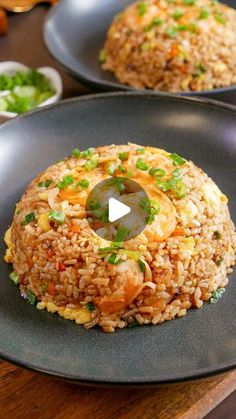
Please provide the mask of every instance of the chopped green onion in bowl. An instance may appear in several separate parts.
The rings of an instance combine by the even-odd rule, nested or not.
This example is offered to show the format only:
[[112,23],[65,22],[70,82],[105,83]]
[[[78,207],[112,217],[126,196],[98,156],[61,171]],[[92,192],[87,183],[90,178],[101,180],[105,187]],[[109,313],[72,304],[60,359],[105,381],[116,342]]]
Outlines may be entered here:
[[2,62],[0,65],[0,112],[2,115],[10,118],[22,113],[27,112],[39,106],[42,106],[53,103],[60,99],[62,94],[62,83],[61,78],[58,72],[52,68],[48,67],[42,67],[38,69],[29,68],[18,62]]

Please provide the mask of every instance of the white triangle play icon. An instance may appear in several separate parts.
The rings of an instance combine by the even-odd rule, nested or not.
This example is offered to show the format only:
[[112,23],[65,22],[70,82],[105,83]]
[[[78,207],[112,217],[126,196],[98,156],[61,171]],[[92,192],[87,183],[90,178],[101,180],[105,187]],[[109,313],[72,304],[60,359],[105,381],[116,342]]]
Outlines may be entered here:
[[108,204],[108,209],[109,213],[108,218],[109,218],[109,222],[114,222],[131,212],[131,211],[130,207],[124,204],[118,200],[113,198],[110,198]]

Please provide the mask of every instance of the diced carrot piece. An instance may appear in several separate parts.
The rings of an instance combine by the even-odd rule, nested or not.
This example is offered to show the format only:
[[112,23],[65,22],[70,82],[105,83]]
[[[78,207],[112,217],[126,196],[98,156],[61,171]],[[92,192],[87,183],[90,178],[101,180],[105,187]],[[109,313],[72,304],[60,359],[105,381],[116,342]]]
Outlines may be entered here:
[[77,225],[72,225],[70,229],[71,231],[76,233],[80,233],[80,229],[81,230],[79,226]]
[[172,236],[176,237],[177,236],[184,236],[185,232],[184,234],[184,229],[182,228],[176,228],[174,232],[173,231]]
[[55,283],[51,281],[52,282],[49,282],[48,286],[47,291],[50,295],[54,295],[56,291],[56,287]]

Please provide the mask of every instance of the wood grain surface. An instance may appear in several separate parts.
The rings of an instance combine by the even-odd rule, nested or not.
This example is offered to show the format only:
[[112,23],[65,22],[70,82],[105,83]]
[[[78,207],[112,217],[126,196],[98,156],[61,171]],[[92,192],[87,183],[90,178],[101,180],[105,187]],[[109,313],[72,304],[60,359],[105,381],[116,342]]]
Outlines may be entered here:
[[100,419],[152,419],[156,418],[167,419],[198,419],[202,418],[230,393],[236,389],[236,372],[229,373],[218,377],[205,380],[146,389],[98,388],[86,387],[59,381],[34,372],[27,371],[4,362],[0,366],[0,413],[1,419],[16,418],[28,418],[32,416],[36,419],[48,419],[52,418],[61,419],[67,418],[74,419],[89,419],[93,418]]
[[[30,418],[39,419],[94,419],[176,419],[201,419],[231,393],[236,389],[236,371],[205,380],[156,388],[135,389],[115,388],[98,388],[84,387],[60,381],[44,375],[19,368],[4,361],[0,362],[0,419],[26,419]],[[9,31],[7,35],[0,37],[0,61],[7,60],[15,60],[34,67],[50,65],[58,69],[62,76],[65,98],[90,93],[89,89],[76,81],[64,72],[62,68],[47,52],[42,39],[42,25],[48,9],[46,6],[39,6],[31,11],[20,15],[10,14],[9,19]],[[214,415],[210,414],[207,419],[236,419],[236,394],[230,400],[230,414],[226,400],[222,409],[214,409]],[[221,412],[221,416],[218,415],[217,411]]]

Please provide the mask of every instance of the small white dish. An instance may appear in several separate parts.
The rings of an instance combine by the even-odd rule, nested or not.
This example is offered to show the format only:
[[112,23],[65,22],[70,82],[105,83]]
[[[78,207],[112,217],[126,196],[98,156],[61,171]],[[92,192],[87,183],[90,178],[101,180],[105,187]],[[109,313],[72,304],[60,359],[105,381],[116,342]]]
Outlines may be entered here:
[[[45,101],[39,104],[37,107],[42,107],[56,102],[61,99],[62,93],[62,80],[60,74],[56,70],[51,67],[41,67],[36,69],[50,80],[51,84],[55,91],[55,94]],[[11,75],[15,74],[17,71],[22,70],[26,71],[30,68],[25,65],[18,62],[12,61],[6,61],[0,63],[0,74],[7,73],[5,74]],[[12,118],[18,115],[17,113],[9,112],[5,111],[0,113],[0,117],[8,119],[8,118]]]

